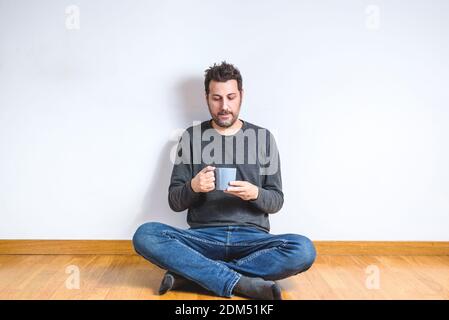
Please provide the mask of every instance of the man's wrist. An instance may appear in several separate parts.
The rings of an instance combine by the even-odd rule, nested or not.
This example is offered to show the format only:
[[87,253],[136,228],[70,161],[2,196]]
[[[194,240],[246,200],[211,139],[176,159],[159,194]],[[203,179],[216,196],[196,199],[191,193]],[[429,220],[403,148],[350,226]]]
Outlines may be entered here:
[[256,189],[255,193],[256,193],[254,197],[251,199],[249,200],[252,201],[256,201],[258,198],[260,193],[259,191],[259,187],[257,186],[255,186],[255,191]]
[[192,192],[197,193],[199,192],[195,191],[194,187],[193,189],[193,184],[192,183],[193,179],[191,179],[189,183],[189,186]]

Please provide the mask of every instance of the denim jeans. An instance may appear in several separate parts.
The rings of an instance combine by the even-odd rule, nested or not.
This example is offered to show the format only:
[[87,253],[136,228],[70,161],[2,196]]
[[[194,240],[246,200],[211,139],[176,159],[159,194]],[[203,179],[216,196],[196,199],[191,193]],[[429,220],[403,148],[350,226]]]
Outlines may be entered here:
[[295,234],[288,234],[274,235],[254,227],[248,226],[214,226],[198,228],[182,229],[156,222],[150,222],[142,225],[138,228],[133,237],[133,243],[135,251],[144,258],[162,268],[187,278],[219,296],[226,297],[232,297],[234,287],[242,275],[253,277],[260,277],[266,280],[277,280],[289,277],[305,271],[311,267],[316,257],[315,248],[311,240],[304,236]]

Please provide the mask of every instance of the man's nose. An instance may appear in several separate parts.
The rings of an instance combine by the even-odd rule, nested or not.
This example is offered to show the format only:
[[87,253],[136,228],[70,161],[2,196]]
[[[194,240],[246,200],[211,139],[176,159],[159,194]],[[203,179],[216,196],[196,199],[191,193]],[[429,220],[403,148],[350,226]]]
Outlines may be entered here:
[[226,112],[230,110],[227,99],[223,99],[222,102],[221,107],[221,111],[226,111]]

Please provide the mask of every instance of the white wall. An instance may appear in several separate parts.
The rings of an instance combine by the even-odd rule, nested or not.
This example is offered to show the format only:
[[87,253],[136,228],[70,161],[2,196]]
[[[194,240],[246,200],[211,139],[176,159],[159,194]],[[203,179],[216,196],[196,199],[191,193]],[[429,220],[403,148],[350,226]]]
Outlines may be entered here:
[[[304,234],[315,240],[449,240],[449,75],[449,3],[445,1],[357,1],[263,1],[257,0],[197,1],[32,1],[0,0],[0,239],[130,239],[137,226],[146,221],[155,220],[186,228],[185,213],[171,213],[167,203],[167,191],[171,168],[169,153],[174,143],[171,138],[175,132],[209,116],[203,97],[203,71],[214,62],[226,60],[237,65],[243,74],[246,96],[242,106],[241,118],[265,127],[275,133],[281,155],[285,200],[283,211],[271,217],[272,233],[294,232]],[[74,29],[73,11],[65,12],[68,5],[77,5],[80,11],[80,29]]]

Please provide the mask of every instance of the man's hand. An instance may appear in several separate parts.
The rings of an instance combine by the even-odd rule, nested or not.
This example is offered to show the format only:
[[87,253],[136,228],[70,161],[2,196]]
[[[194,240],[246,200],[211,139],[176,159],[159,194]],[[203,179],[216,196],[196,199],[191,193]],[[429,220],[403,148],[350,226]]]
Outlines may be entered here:
[[194,192],[198,193],[199,192],[209,192],[215,189],[215,178],[214,173],[215,167],[211,166],[208,166],[204,168],[191,180],[191,186]]
[[232,181],[228,184],[232,185],[223,191],[226,193],[232,194],[239,197],[244,200],[254,200],[258,198],[259,188],[256,186],[246,181]]

